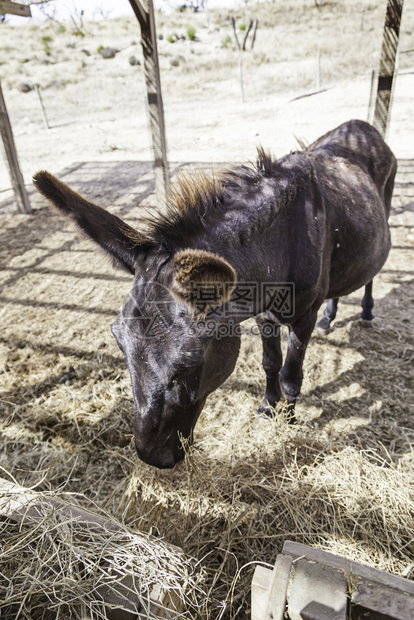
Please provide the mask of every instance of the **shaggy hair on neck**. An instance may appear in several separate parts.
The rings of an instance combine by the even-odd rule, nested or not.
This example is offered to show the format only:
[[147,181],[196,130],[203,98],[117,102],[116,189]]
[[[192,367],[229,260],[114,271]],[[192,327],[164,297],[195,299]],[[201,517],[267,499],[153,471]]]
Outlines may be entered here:
[[[168,250],[182,245],[186,239],[191,239],[204,232],[208,224],[218,220],[230,203],[234,204],[235,193],[252,191],[260,182],[263,177],[270,177],[274,174],[277,164],[263,148],[259,146],[256,166],[243,166],[233,169],[225,169],[210,175],[202,170],[180,173],[169,191],[165,213],[157,214],[153,217],[147,217],[144,223],[147,229],[145,236]],[[133,240],[138,244],[142,243],[142,236]]]

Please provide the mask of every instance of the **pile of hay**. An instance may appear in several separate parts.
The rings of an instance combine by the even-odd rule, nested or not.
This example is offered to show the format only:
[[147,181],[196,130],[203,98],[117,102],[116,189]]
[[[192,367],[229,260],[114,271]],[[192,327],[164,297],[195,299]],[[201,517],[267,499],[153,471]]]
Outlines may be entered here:
[[131,613],[140,612],[143,618],[160,618],[168,610],[168,618],[179,617],[181,611],[194,609],[202,593],[203,571],[196,567],[196,561],[187,557],[178,549],[146,534],[134,532],[108,517],[79,509],[74,502],[83,499],[71,497],[71,503],[66,503],[56,494],[36,493],[0,479],[0,597],[2,618],[29,618],[33,620],[47,620],[57,618],[101,619],[125,617],[117,615],[120,610]]

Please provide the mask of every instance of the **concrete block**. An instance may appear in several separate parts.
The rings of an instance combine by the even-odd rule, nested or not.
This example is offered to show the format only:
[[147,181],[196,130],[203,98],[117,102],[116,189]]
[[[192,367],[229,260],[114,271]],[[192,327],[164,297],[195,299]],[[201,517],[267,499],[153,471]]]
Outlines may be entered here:
[[344,573],[316,563],[305,560],[299,560],[295,565],[295,572],[290,592],[288,607],[289,619],[294,620],[347,620],[348,583]]

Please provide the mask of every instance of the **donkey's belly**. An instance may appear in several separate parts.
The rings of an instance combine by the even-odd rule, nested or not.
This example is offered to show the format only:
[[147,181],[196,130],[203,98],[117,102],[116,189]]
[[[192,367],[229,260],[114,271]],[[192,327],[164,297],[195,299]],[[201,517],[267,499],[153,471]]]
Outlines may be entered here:
[[357,255],[350,255],[346,261],[343,256],[333,255],[332,260],[327,298],[335,298],[347,295],[360,288],[370,282],[381,269],[386,261],[390,248],[390,240],[388,234],[388,238],[384,239],[379,248],[374,252],[366,253],[361,249]]

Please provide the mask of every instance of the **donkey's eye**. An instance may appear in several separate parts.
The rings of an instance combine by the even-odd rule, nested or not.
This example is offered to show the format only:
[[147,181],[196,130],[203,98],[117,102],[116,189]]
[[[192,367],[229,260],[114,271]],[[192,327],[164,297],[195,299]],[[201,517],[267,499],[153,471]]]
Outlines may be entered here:
[[195,366],[193,367],[189,367],[182,369],[174,374],[170,381],[167,388],[171,389],[176,385],[183,382],[184,381],[189,378],[189,377],[196,367]]
[[175,374],[171,379],[169,383],[169,386],[172,387],[180,383],[184,380],[185,380],[185,373],[180,372],[180,373]]
[[174,376],[170,381],[167,386],[168,390],[172,390],[176,385],[180,383],[180,377],[176,376]]

